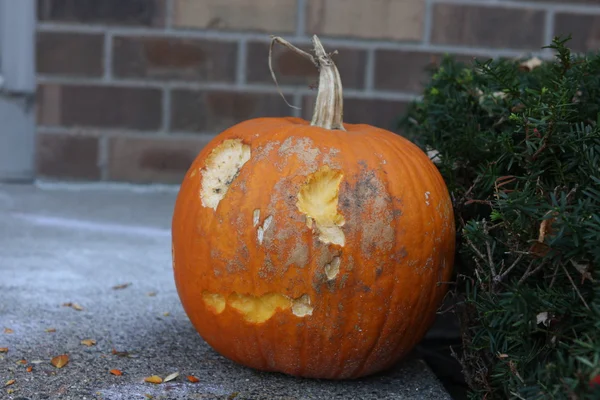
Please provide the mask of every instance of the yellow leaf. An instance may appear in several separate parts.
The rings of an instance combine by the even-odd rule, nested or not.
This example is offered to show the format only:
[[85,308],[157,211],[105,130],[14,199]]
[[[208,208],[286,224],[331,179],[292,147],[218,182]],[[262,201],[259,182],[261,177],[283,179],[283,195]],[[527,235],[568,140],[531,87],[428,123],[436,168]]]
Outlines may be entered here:
[[15,363],[22,365],[23,365],[27,364],[27,360],[26,359],[23,359],[19,360]]
[[3,347],[1,348],[0,349],[0,353],[7,353],[9,349],[7,348],[9,347]]
[[61,368],[67,365],[69,361],[69,359],[68,355],[65,354],[54,357],[51,361],[52,365],[56,367],[57,368]]
[[175,372],[167,376],[163,381],[163,382],[167,382],[175,379],[179,376],[179,372]]
[[45,332],[49,333],[53,333],[56,332],[56,329],[54,328],[49,328],[45,329]]
[[70,307],[78,311],[82,311],[83,309],[84,308],[80,305],[76,303],[70,302],[65,303],[61,304],[66,307]]
[[155,384],[159,384],[163,382],[162,378],[160,376],[154,375],[153,376],[147,377],[143,380],[146,382],[152,383]]
[[81,344],[89,347],[95,345],[96,345],[96,340],[92,339],[85,339],[80,342]]
[[163,312],[163,316],[167,317],[171,315],[170,314],[169,312],[165,312],[164,314]]
[[122,371],[121,371],[118,369],[111,369],[109,372],[113,375],[120,376],[122,375]]
[[5,384],[5,387],[12,385],[17,381],[14,379],[10,379],[12,380],[8,380]]
[[13,330],[9,328],[5,328],[4,331],[5,334],[11,334],[15,332]]
[[124,289],[130,286],[132,284],[130,283],[123,283],[125,284],[120,284],[112,287],[113,290],[119,290]]
[[146,294],[148,295],[146,296],[152,297],[156,296],[157,293],[155,292],[150,292]]
[[192,375],[188,375],[190,376],[187,376],[187,378],[190,382],[195,383],[199,382],[200,380],[196,377]]

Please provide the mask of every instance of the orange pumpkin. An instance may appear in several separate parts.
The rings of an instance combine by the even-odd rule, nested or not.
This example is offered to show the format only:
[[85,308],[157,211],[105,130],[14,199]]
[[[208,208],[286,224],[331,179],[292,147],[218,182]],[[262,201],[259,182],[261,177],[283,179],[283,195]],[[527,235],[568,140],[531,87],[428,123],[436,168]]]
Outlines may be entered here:
[[201,151],[182,182],[174,210],[172,225],[174,279],[184,309],[203,339],[219,353],[236,362],[257,369],[307,377],[331,379],[356,378],[387,369],[409,352],[426,333],[446,292],[454,258],[455,234],[452,206],[445,183],[432,162],[417,146],[396,134],[367,125],[342,123],[342,91],[338,70],[315,36],[315,56],[303,52],[278,37],[274,40],[311,59],[320,69],[319,88],[312,122],[296,118],[262,118],[245,121],[222,132]]

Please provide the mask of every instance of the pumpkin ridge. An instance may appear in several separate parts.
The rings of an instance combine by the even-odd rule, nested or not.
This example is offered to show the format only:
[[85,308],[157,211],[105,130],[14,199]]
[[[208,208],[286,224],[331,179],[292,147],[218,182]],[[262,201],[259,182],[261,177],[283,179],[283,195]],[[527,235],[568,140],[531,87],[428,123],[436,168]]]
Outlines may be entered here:
[[[370,365],[370,361],[375,352],[379,347],[384,336],[387,336],[386,329],[393,308],[391,304],[388,304],[385,308],[384,316],[374,331],[378,332],[378,335],[364,355],[362,361],[357,367],[355,373],[362,374],[364,371],[365,367]],[[381,145],[378,141],[382,139],[371,135],[366,135],[365,146],[369,146],[368,154],[376,155]],[[392,278],[389,282],[385,297],[391,301],[395,298],[395,291],[398,286]],[[393,224],[395,229],[394,242],[393,247],[395,248],[399,246],[397,234],[401,231],[398,228],[399,221],[395,218],[392,218],[391,224]],[[379,179],[385,187],[385,193],[392,193],[390,190],[390,182],[387,176],[384,177],[387,179]],[[380,166],[384,172],[387,164]],[[404,160],[396,157],[399,162],[404,162]],[[390,143],[386,143],[386,146],[390,146]]]

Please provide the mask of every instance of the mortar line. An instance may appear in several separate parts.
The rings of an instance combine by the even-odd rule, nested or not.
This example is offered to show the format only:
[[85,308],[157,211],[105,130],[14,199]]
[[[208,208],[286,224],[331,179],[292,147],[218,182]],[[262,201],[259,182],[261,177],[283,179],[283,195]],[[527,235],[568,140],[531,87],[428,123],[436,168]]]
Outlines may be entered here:
[[366,51],[366,57],[365,72],[364,83],[365,93],[372,93],[374,90],[375,71],[376,57],[376,50],[373,48],[371,48]]
[[306,36],[305,26],[306,22],[306,9],[307,5],[306,0],[297,0],[296,7],[296,30],[295,34],[296,38],[302,37]]
[[[117,128],[83,128],[79,127],[75,128],[60,126],[45,126],[41,125],[37,127],[37,132],[43,132],[44,135],[53,135],[76,134],[92,137],[96,137],[100,139],[108,139],[112,137],[120,137],[162,140],[180,139],[205,140],[209,140],[216,136],[218,132],[203,131],[199,132],[171,131],[168,135],[163,135],[158,131],[153,131],[133,130]],[[104,152],[102,157],[108,156],[109,145],[101,151]],[[100,155],[98,158],[98,165],[100,162]],[[106,140],[107,145],[110,144]]]
[[424,17],[423,30],[422,45],[429,45],[431,42],[431,35],[433,27],[433,0],[425,0],[425,10]]
[[[547,10],[545,17],[545,21],[544,38],[545,45],[549,45],[552,43],[554,32],[555,12],[551,10]],[[543,49],[544,52],[550,55],[554,54],[552,49]]]
[[247,41],[244,37],[238,41],[237,55],[236,76],[236,84],[239,86],[243,86],[246,82],[247,55]]
[[[327,47],[349,47],[361,50],[366,50],[372,48],[389,50],[435,52],[475,55],[484,55],[495,54],[501,56],[516,56],[522,53],[522,49],[476,47],[449,45],[425,45],[421,43],[401,42],[389,40],[364,40],[344,38],[325,38],[321,41]],[[270,36],[265,34],[215,31],[187,30],[168,31],[145,28],[127,27],[110,27],[113,35],[151,36],[202,39],[231,42],[236,42],[243,39],[266,43],[270,43]],[[66,24],[41,23],[38,31],[56,32],[91,33],[103,33],[103,27]],[[312,46],[311,38],[306,37],[294,39],[297,46]],[[597,11],[600,15],[600,6]]]
[[169,133],[171,125],[171,91],[169,87],[165,86],[162,91],[162,118],[161,131],[166,134]]
[[292,111],[292,116],[297,117],[302,117],[303,97],[302,93],[298,92],[294,92],[292,100],[292,104],[299,108],[293,108]]
[[166,0],[165,7],[165,30],[170,31],[172,30],[173,21],[174,9],[174,1],[172,0]]
[[104,181],[109,180],[109,138],[105,136],[99,136],[98,139],[98,146],[97,163],[100,170],[100,179]]
[[104,32],[103,55],[103,81],[110,81],[112,74],[112,64],[113,42],[113,34],[108,30]]
[[[53,77],[41,75],[37,78],[40,84],[80,85],[101,86],[132,87],[151,89],[163,89],[166,82],[123,79],[112,80],[108,85],[100,79],[92,78],[76,78]],[[277,89],[274,85],[268,84],[245,84],[241,86],[229,83],[203,83],[182,81],[180,82],[169,82],[168,84],[171,89],[178,89],[198,91],[209,91],[242,92],[260,94],[277,94]],[[360,89],[346,88],[344,92],[345,97],[350,98],[361,98],[359,99],[371,98],[383,100],[396,100],[401,101],[414,99],[417,95],[413,93],[385,91],[374,90],[368,93]],[[279,85],[279,89],[288,96],[297,92],[303,95],[310,95],[315,93],[309,88]]]
[[578,4],[542,3],[544,2],[522,1],[513,0],[495,1],[467,0],[431,0],[435,3],[441,4],[465,5],[487,7],[494,7],[531,10],[540,11],[552,10],[556,12],[587,13],[600,13],[600,5]]

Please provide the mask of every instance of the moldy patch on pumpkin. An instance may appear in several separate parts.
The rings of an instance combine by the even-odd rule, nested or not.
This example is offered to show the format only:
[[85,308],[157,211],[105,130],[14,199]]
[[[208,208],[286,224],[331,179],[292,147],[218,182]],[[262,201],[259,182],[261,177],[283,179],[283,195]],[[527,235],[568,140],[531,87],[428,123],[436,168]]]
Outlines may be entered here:
[[288,267],[294,265],[300,268],[304,268],[308,264],[309,260],[309,254],[307,245],[301,242],[297,242],[292,250],[288,259],[285,265]]
[[205,166],[201,171],[202,177],[200,197],[203,206],[216,209],[219,203],[225,196],[232,182],[238,175],[243,165],[249,160],[251,155],[250,146],[243,143],[241,139],[227,139],[212,150],[205,162]]
[[312,140],[308,138],[302,138],[288,137],[281,145],[278,151],[279,156],[284,159],[283,164],[276,165],[280,171],[287,165],[287,159],[295,155],[309,170],[314,170],[316,167],[317,158],[321,152],[318,148],[314,147],[314,144]]

